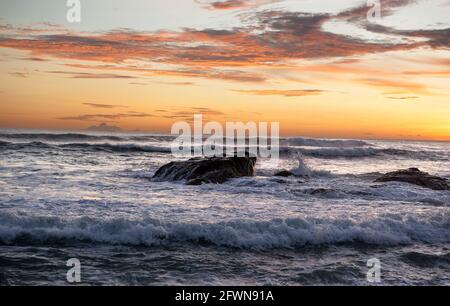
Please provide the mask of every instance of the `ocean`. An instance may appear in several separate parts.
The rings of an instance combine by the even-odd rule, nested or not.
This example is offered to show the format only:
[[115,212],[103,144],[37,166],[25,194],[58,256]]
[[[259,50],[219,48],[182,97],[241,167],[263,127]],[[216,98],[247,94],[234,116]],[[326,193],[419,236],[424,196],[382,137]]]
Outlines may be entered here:
[[[0,138],[0,285],[67,285],[67,259],[77,258],[81,265],[81,284],[86,285],[443,285],[450,285],[450,191],[437,191],[401,182],[374,183],[375,179],[389,171],[412,167],[450,179],[450,142],[386,141],[292,137],[281,139],[281,164],[275,165],[264,159],[258,159],[255,177],[233,179],[221,185],[186,186],[181,182],[153,182],[151,177],[159,167],[175,159],[170,152],[171,136],[139,134],[2,130]],[[380,262],[380,282],[370,284],[367,277],[371,258]],[[281,169],[291,170],[308,177],[273,177],[274,173]]]

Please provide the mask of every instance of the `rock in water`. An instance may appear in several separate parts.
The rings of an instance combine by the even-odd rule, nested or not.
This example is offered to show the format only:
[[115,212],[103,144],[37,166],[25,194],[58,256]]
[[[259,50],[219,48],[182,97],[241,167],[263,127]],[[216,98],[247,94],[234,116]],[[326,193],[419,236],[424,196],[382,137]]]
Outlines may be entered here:
[[280,171],[274,174],[274,176],[279,177],[286,177],[295,176],[295,174],[290,171],[286,170],[281,170],[283,171]]
[[153,177],[154,180],[159,181],[171,181],[186,180],[188,185],[199,185],[203,183],[223,183],[229,179],[234,178],[254,175],[254,169],[256,162],[256,157],[213,157],[211,158],[193,158],[186,161],[172,162],[163,166],[157,170]]
[[405,182],[417,185],[435,190],[450,190],[450,183],[447,179],[431,175],[416,168],[408,168],[410,169],[401,170],[390,172],[375,180],[375,182],[383,182],[394,181]]

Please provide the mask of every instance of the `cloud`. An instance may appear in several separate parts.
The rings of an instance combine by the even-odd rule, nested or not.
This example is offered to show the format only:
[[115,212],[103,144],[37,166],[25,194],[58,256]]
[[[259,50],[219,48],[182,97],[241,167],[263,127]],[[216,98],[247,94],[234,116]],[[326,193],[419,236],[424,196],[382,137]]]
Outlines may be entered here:
[[82,103],[85,105],[97,108],[105,108],[109,109],[114,108],[127,108],[127,106],[117,105],[104,104],[92,103]]
[[16,77],[22,78],[26,78],[30,75],[29,74],[28,72],[11,72],[10,75]]
[[278,2],[280,0],[195,0],[195,2],[200,4],[207,9],[212,10],[233,10],[259,6],[260,5],[274,2]]
[[404,72],[405,75],[422,76],[442,77],[450,77],[450,70],[446,70],[436,71],[431,70],[429,71],[408,71]]
[[191,86],[196,84],[193,82],[159,82],[157,83],[168,85],[185,86]]
[[208,108],[202,107],[194,107],[190,110],[196,113],[200,113],[206,115],[226,115],[223,112],[216,110]]
[[304,96],[319,95],[325,92],[325,91],[317,89],[309,89],[305,90],[232,90],[236,92],[264,96],[271,96],[275,95],[287,97],[299,97]]
[[216,1],[211,3],[210,6],[211,8],[216,9],[222,10],[235,9],[242,8],[246,6],[245,0],[226,0],[224,1]]
[[417,96],[405,96],[401,97],[387,97],[388,99],[399,100],[403,100],[416,99],[420,98]]
[[345,56],[408,48],[412,48],[415,44],[376,44],[322,31],[322,25],[333,17],[322,14],[307,14],[278,11],[256,12],[252,17],[253,26],[236,28],[231,30],[203,29],[204,30],[186,29],[180,32],[159,31],[155,32],[135,32],[128,30],[118,30],[103,34],[83,34],[37,35],[15,38],[3,36],[0,40],[0,46],[32,51],[36,55],[43,55],[87,61],[97,61],[113,63],[122,63],[128,60],[139,60],[150,57],[154,62],[199,67],[247,66],[252,64],[267,65],[274,62],[292,59]]
[[193,78],[197,77],[230,81],[241,82],[258,83],[266,81],[266,77],[260,74],[256,73],[249,73],[241,71],[233,70],[226,70],[204,69],[179,69],[177,70],[145,70],[145,72],[155,75],[160,76],[172,76],[193,77]]
[[149,85],[147,83],[137,82],[131,82],[128,84],[133,85],[137,85],[144,86]]
[[389,79],[373,78],[366,78],[362,79],[357,80],[364,84],[375,87],[390,88],[396,88],[401,89],[408,92],[410,91],[415,92],[425,92],[427,88],[425,85],[417,83],[405,81]]
[[86,130],[90,131],[107,132],[120,132],[123,130],[119,127],[114,125],[109,125],[105,123],[101,123],[101,124],[88,127]]
[[72,78],[79,79],[132,79],[136,77],[131,76],[114,74],[100,73],[75,72],[61,71],[46,71],[46,73],[55,74],[61,74],[69,76]]
[[42,62],[47,61],[47,59],[45,59],[37,57],[24,57],[19,59],[27,61]]
[[221,111],[215,110],[210,108],[202,107],[194,107],[184,110],[177,111],[171,112],[169,112],[162,110],[159,111],[163,113],[168,113],[162,116],[164,118],[182,120],[188,121],[193,120],[194,115],[197,114],[201,114],[205,117],[218,117],[216,116],[222,117],[227,115]]
[[[367,8],[365,3],[348,10],[328,14],[295,12],[270,8],[249,11],[239,17],[243,20],[240,26],[226,30],[209,28],[199,29],[185,28],[178,31],[136,31],[123,29],[100,33],[76,33],[56,27],[28,29],[18,28],[8,25],[0,25],[0,47],[30,51],[33,58],[49,57],[95,63],[91,65],[78,65],[82,67],[104,71],[118,70],[152,76],[167,76],[193,78],[202,78],[235,82],[263,83],[269,78],[260,68],[268,68],[283,65],[287,68],[294,68],[301,60],[324,59],[344,59],[350,57],[400,50],[409,50],[417,48],[446,49],[450,48],[450,29],[405,31],[376,24],[371,24],[366,20]],[[388,37],[387,41],[377,43],[364,36],[352,36],[345,32],[341,33],[327,31],[325,25],[334,21],[345,22],[372,35],[382,34]],[[196,1],[212,9],[227,9],[258,5],[273,1],[216,0],[218,1]],[[412,0],[383,1],[383,16],[391,16],[414,1]],[[130,76],[110,73],[88,73],[62,72],[74,78],[125,78],[134,78]],[[143,62],[145,65],[130,65],[136,61]],[[350,70],[352,64],[343,62]],[[403,39],[394,39],[400,35]],[[98,65],[99,61],[106,65]]]
[[72,116],[58,118],[56,119],[63,120],[84,121],[91,121],[106,120],[104,119],[110,120],[114,120],[126,118],[135,118],[154,117],[154,115],[146,113],[133,112],[129,112],[127,113],[105,114],[86,114],[82,115]]
[[[201,78],[221,80],[237,82],[260,83],[266,81],[266,76],[260,73],[250,72],[228,69],[198,68],[194,69],[182,67],[175,69],[155,69],[143,67],[129,66],[103,65],[93,65],[69,64],[70,67],[84,69],[94,69],[112,71],[124,71],[142,74],[148,76],[171,76],[178,77]],[[160,82],[163,83],[181,85],[193,85],[193,82]]]

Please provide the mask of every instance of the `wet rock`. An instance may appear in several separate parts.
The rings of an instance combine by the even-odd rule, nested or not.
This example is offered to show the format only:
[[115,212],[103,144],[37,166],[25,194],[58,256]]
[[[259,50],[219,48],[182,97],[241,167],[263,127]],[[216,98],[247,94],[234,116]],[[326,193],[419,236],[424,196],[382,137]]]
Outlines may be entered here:
[[286,170],[282,170],[282,171],[275,173],[274,176],[279,177],[286,177],[295,176],[295,174],[290,171]]
[[409,183],[428,188],[435,190],[450,190],[450,183],[447,179],[436,176],[431,175],[416,168],[407,169],[390,172],[375,180],[375,182],[386,182],[393,181],[404,182]]
[[211,158],[194,158],[184,161],[176,162],[172,162],[163,166],[157,170],[153,177],[153,180],[158,181],[176,181],[185,180],[187,185],[200,185],[204,183],[215,183],[220,184],[232,178],[250,176],[254,176],[254,169],[256,162],[256,157],[213,157]]

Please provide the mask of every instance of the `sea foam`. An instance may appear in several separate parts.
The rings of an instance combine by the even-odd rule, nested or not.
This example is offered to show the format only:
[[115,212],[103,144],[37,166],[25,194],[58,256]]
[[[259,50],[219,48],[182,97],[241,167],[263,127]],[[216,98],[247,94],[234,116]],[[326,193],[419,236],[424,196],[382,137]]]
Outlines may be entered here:
[[332,218],[317,218],[301,217],[282,219],[273,219],[265,221],[243,220],[234,220],[215,223],[191,223],[169,222],[148,218],[132,220],[122,218],[106,219],[84,217],[78,218],[70,218],[30,216],[7,213],[0,213],[0,241],[9,245],[28,239],[41,243],[49,242],[53,243],[59,239],[87,241],[95,243],[142,245],[151,246],[162,246],[174,243],[201,243],[219,246],[254,249],[296,248],[308,245],[347,243],[357,242],[378,245],[393,245],[417,243],[450,243],[450,215],[442,213],[425,218],[413,216],[388,214],[361,220],[348,217]]

